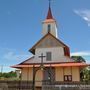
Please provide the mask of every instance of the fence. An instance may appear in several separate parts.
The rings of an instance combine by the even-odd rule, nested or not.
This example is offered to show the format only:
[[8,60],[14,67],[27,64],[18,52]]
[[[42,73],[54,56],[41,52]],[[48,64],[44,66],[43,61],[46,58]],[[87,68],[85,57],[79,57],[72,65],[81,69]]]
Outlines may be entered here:
[[30,81],[0,81],[0,90],[32,90],[32,82]]
[[55,82],[44,81],[43,84],[42,88],[43,86],[42,90],[90,90],[90,82],[59,82],[55,81]]
[[[36,87],[36,89],[34,90],[90,90],[90,82],[54,82],[44,81],[43,80],[42,85],[41,87]],[[33,85],[32,82],[33,81],[0,81],[0,90],[32,90]]]

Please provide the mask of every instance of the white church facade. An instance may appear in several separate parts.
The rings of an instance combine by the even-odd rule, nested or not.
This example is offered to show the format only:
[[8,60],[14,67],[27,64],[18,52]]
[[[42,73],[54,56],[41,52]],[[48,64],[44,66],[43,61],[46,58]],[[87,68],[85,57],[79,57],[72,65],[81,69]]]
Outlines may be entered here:
[[[79,62],[76,62],[70,58],[70,51],[69,47],[65,44],[58,38],[57,25],[56,21],[53,17],[50,6],[49,5],[48,13],[46,18],[44,22],[43,20],[42,26],[43,24],[42,34],[43,32],[43,37],[30,49],[28,50],[34,55],[28,59],[24,61],[19,64],[12,66],[13,68],[17,68],[21,69],[21,80],[25,80],[28,81],[26,80],[32,81],[33,79],[33,65],[37,70],[43,63],[43,68],[44,66],[45,70],[39,69],[36,74],[35,78],[36,84],[37,86],[41,86],[43,84],[39,82],[42,82],[44,80],[48,80],[50,79],[54,82],[76,82],[74,81],[79,82],[80,80],[80,69],[85,67],[89,65],[88,64]],[[48,72],[49,70],[51,74],[49,76]],[[43,56],[43,58],[39,58],[41,57],[39,56]],[[43,59],[43,62],[42,60]]]

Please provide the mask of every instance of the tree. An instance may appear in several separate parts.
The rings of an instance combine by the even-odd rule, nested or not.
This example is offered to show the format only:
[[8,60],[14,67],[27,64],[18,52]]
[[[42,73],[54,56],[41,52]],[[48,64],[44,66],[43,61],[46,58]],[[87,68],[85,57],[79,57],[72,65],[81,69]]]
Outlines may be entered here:
[[84,78],[83,76],[83,81],[89,81],[90,83],[90,69],[87,68],[89,67],[86,68],[85,67],[82,71]]
[[72,59],[76,62],[86,62],[84,58],[81,56],[71,56]]
[[16,78],[17,77],[16,72],[12,71],[10,72],[0,73],[0,78],[5,78],[9,79],[10,78]]

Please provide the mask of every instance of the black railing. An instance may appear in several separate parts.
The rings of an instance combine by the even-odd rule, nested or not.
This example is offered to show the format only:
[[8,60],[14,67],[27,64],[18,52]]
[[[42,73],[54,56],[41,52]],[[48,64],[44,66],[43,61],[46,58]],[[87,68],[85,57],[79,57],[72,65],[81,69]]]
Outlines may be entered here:
[[[41,81],[42,85],[38,87],[34,87],[37,88],[34,90],[41,90],[42,87],[42,90],[90,90],[90,82],[65,82],[51,81],[42,81],[42,83]],[[32,90],[33,82],[31,81],[0,81],[0,90]],[[35,81],[37,84],[39,82],[40,84],[40,81]]]
[[32,90],[32,82],[30,81],[0,81],[0,90]]

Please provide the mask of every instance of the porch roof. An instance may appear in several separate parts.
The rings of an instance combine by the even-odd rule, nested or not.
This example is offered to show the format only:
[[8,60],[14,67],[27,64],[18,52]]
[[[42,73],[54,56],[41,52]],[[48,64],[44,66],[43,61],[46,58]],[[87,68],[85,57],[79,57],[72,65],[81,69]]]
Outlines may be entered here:
[[[43,64],[45,68],[46,67],[51,67],[49,66],[56,67],[83,67],[90,66],[90,64],[82,63],[70,62],[72,63],[54,63],[56,64],[52,63],[54,64],[49,63],[45,64],[46,63]],[[13,68],[23,68],[26,67],[24,68],[30,67],[34,67],[32,66],[36,67],[40,67],[40,64],[22,64],[24,65],[17,64],[19,65],[10,66]]]

